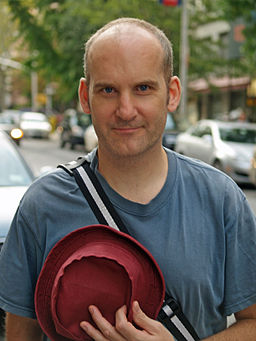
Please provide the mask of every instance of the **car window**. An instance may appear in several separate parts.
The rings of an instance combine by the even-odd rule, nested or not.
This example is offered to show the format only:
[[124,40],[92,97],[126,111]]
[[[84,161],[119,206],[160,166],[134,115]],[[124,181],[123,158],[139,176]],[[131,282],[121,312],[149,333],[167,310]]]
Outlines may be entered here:
[[196,125],[191,131],[191,135],[193,136],[200,137],[200,138],[204,136],[205,135],[212,135],[211,128],[209,126],[201,125]]
[[32,179],[30,174],[25,167],[23,163],[19,157],[16,151],[9,142],[1,139],[0,158],[1,159],[0,166],[0,186],[26,186],[30,184]]
[[201,128],[200,133],[200,137],[202,137],[206,135],[212,135],[212,132],[210,127],[209,126],[205,126]]
[[223,141],[231,142],[246,143],[255,144],[256,142],[256,130],[244,128],[221,128],[219,129],[220,133],[220,136]]
[[165,128],[165,130],[175,130],[177,129],[177,125],[175,121],[174,120],[173,116],[171,114],[167,114],[167,118]]
[[77,125],[78,124],[78,120],[76,116],[71,116],[70,118],[70,122],[71,126]]

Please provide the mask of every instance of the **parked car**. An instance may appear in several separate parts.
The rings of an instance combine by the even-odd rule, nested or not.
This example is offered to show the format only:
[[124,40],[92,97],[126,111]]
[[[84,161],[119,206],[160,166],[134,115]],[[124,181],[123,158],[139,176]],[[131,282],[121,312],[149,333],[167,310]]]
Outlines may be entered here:
[[164,132],[163,135],[162,142],[163,146],[164,146],[170,149],[174,150],[176,142],[177,137],[180,131],[179,130],[178,125],[172,113],[168,113]]
[[[21,155],[19,150],[16,145],[5,131],[0,131],[0,160],[1,158],[0,167],[0,242],[0,251],[2,247],[7,235],[12,220],[19,203],[24,193],[33,180],[34,176],[32,171]],[[5,315],[4,311],[0,308],[0,335],[3,335],[4,331],[4,319]]]
[[58,130],[60,131],[60,144],[61,148],[64,148],[67,143],[71,147],[69,148],[74,149],[76,145],[84,145],[84,134],[87,127],[91,124],[91,120],[90,115],[86,115],[85,113],[76,112],[75,110],[71,109],[67,110],[65,114],[62,122]]
[[15,141],[17,145],[19,145],[21,140],[22,140],[23,135],[23,131],[19,128],[18,123],[16,123],[13,117],[9,113],[4,111],[5,112],[0,113],[0,129],[4,131]]
[[251,159],[250,176],[250,180],[253,185],[256,186],[256,147],[255,145],[253,152],[252,159]]
[[6,133],[0,130],[0,160],[1,158],[0,167],[0,208],[1,206],[0,215],[0,250],[4,242],[10,226],[11,221],[13,217],[19,202],[24,193],[34,178],[33,172],[25,161],[17,147]]
[[20,123],[20,127],[24,133],[25,138],[26,137],[35,137],[44,138],[48,139],[51,131],[51,126],[46,115],[42,113],[36,112],[25,112],[21,114]]
[[11,117],[17,125],[19,124],[21,113],[22,115],[22,111],[21,110],[13,109],[4,109],[3,113]]
[[94,126],[91,123],[86,129],[84,133],[84,143],[86,152],[90,152],[91,151],[96,147],[97,147],[98,143],[98,138],[95,132]]
[[250,165],[254,147],[256,143],[256,124],[241,122],[229,122],[210,120],[202,120],[191,127],[185,132],[177,136],[177,138],[175,150],[179,153],[201,160],[225,172],[239,184],[249,184],[250,182],[249,174],[250,170]]

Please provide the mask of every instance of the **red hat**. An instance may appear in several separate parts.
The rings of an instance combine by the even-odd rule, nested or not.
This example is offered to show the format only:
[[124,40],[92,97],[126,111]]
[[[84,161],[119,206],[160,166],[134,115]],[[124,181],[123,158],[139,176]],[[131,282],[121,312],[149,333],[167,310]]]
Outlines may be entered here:
[[82,341],[91,339],[80,327],[80,321],[87,321],[94,324],[88,309],[91,304],[95,305],[99,308],[103,315],[111,324],[115,324],[115,313],[122,305],[127,305],[127,318],[132,323],[132,311],[131,307],[134,300],[138,301],[143,311],[150,317],[156,319],[164,300],[165,288],[163,276],[158,265],[149,251],[133,238],[126,234],[104,225],[93,225],[81,228],[72,232],[59,241],[50,252],[45,262],[38,279],[35,294],[35,308],[39,324],[46,335],[53,341],[61,341],[76,340]]

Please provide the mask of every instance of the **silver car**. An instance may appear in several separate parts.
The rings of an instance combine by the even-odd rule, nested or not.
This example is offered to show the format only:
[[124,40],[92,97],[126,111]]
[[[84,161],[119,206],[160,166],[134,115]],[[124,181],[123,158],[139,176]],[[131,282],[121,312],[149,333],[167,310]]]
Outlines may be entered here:
[[1,158],[0,167],[0,240],[0,250],[7,235],[13,217],[18,206],[20,200],[26,190],[34,178],[34,176],[31,170],[21,155],[17,147],[8,135],[4,132],[0,130],[0,160]]
[[176,141],[176,151],[187,156],[201,160],[225,172],[239,184],[250,184],[251,182],[249,175],[253,150],[256,144],[256,124],[241,122],[230,122],[211,120],[201,120],[191,127],[185,132],[179,135]]

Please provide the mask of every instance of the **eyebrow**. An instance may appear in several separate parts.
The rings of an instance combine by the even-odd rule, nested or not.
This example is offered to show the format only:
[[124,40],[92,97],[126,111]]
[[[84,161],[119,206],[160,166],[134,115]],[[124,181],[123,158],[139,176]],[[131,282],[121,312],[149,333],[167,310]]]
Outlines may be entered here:
[[159,84],[158,82],[151,79],[147,79],[149,80],[143,80],[139,82],[138,82],[136,86],[142,85],[146,84],[144,85],[148,85],[155,88],[159,88]]
[[[151,79],[147,79],[139,81],[135,84],[135,88],[136,86],[145,85],[143,84],[148,85],[155,88],[159,88],[159,84],[158,82]],[[103,82],[98,82],[100,83],[96,83],[93,87],[94,90],[98,90],[98,89],[107,87],[111,87],[115,88],[115,85],[113,83]]]
[[101,82],[103,83],[96,83],[93,87],[94,91],[95,90],[102,88],[109,87],[113,87],[113,88],[115,87],[114,84],[109,83],[105,82]]

